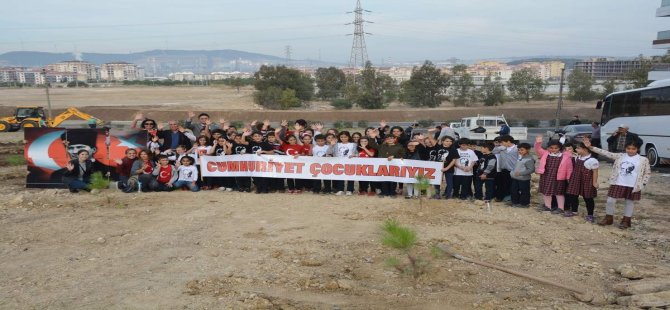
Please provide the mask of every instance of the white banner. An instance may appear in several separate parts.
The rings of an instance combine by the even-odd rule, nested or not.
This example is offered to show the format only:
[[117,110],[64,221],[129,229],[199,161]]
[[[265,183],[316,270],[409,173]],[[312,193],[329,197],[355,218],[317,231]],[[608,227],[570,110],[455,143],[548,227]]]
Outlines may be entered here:
[[428,179],[431,184],[437,185],[441,183],[442,163],[438,162],[397,159],[389,161],[383,158],[341,158],[302,156],[295,159],[291,156],[273,155],[248,155],[200,156],[202,177],[230,177],[251,176],[276,178],[337,180],[370,181],[382,181],[406,183],[416,183],[415,177],[422,175]]

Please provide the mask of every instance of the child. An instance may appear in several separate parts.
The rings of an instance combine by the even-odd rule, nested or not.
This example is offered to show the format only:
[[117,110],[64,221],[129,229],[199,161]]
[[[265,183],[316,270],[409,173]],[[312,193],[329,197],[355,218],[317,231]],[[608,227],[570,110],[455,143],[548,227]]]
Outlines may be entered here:
[[625,203],[624,216],[619,226],[623,230],[631,227],[631,220],[633,213],[634,205],[634,201],[640,200],[642,191],[650,179],[651,173],[650,165],[648,159],[638,154],[639,148],[637,142],[630,142],[625,144],[625,153],[612,153],[592,146],[589,139],[584,139],[584,145],[594,152],[614,160],[612,173],[609,179],[610,185],[606,207],[606,217],[598,224],[603,226],[612,224],[617,199],[625,199]]
[[[343,131],[338,134],[339,142],[334,142],[334,157],[345,158],[350,158],[354,157],[358,155],[357,146],[354,142],[350,142],[351,138],[349,131]],[[345,181],[339,180],[333,181],[333,185],[336,191],[336,195],[344,195]],[[354,181],[346,181],[346,195],[350,197],[353,193],[354,187]]]
[[[315,136],[315,140],[316,144],[312,148],[312,156],[317,157],[332,157],[333,149],[333,145],[326,145],[326,136],[319,134]],[[323,194],[327,194],[331,193],[331,180],[325,180],[315,179],[313,183],[313,193],[316,194],[322,193]],[[323,184],[323,191],[322,188],[322,182]]]
[[[231,153],[234,155],[241,155],[250,153],[250,149],[248,143],[244,139],[242,135],[235,133],[229,135],[233,138],[233,142],[231,144]],[[239,192],[251,192],[251,177],[235,177],[235,183]]]
[[[304,146],[297,144],[297,138],[293,135],[287,137],[287,144],[282,144],[281,150],[287,155],[296,158],[302,155],[306,155],[304,151]],[[301,194],[304,187],[301,179],[287,179],[288,193],[291,194]]]
[[[565,198],[564,194],[567,187],[567,182],[572,174],[573,166],[571,155],[562,152],[562,147],[561,143],[557,141],[553,141],[549,143],[546,151],[542,147],[543,136],[537,136],[535,142],[535,150],[540,159],[540,163],[535,172],[540,174],[540,179],[539,192],[543,194],[544,202],[544,211],[550,211],[554,214],[559,214],[564,212]],[[556,196],[558,209],[551,210],[552,196]]]
[[[274,154],[274,150],[272,146],[268,143],[264,141],[261,132],[257,131],[251,135],[252,140],[249,144],[252,153],[259,156],[264,154],[269,155]],[[265,194],[269,193],[269,185],[270,179],[263,177],[253,177],[253,180],[256,186],[256,194]]]
[[193,157],[188,156],[184,156],[181,160],[181,165],[177,168],[178,174],[178,178],[173,184],[175,189],[187,188],[194,192],[200,191],[197,184],[198,176],[198,169],[193,165],[194,161]]
[[[436,161],[443,162],[443,167],[441,171],[444,175],[446,185],[445,190],[442,196],[445,199],[449,199],[453,197],[454,178],[453,178],[455,170],[454,169],[456,162],[459,158],[459,154],[453,146],[454,138],[446,136],[441,139],[441,145],[435,146],[434,151],[435,152],[434,159]],[[432,197],[435,199],[440,199],[440,185],[435,185],[436,194]],[[432,137],[427,139],[432,139]],[[428,149],[428,142],[427,147]]]
[[591,150],[586,147],[583,143],[579,143],[576,148],[577,156],[574,160],[573,172],[570,178],[566,192],[566,211],[563,216],[570,217],[577,214],[579,204],[578,199],[582,195],[586,205],[587,211],[586,222],[594,223],[594,199],[597,195],[599,161],[592,157]]
[[459,157],[455,164],[454,181],[454,196],[459,196],[460,192],[460,199],[464,200],[472,198],[472,187],[471,187],[473,175],[473,168],[478,159],[475,153],[469,148],[470,140],[465,138],[459,140],[460,145],[457,150]]
[[510,175],[511,179],[510,191],[511,197],[512,207],[523,208],[528,208],[530,204],[531,176],[535,169],[535,161],[529,153],[531,146],[527,143],[520,143],[517,148],[518,158]]
[[[405,153],[404,159],[417,160],[421,160],[420,154],[417,150],[417,146],[419,145],[419,142],[413,141],[408,143],[406,152]],[[413,183],[405,183],[406,193],[405,199],[418,198],[421,196],[421,190]]]
[[[358,157],[363,158],[376,158],[377,149],[371,148],[369,142],[369,138],[365,136],[361,136],[358,140]],[[373,182],[367,181],[359,181],[359,195],[364,195],[373,196],[375,195],[375,191],[373,186]]]
[[[305,132],[301,138],[302,140],[303,151],[303,155],[308,156],[312,156],[312,152],[313,144],[312,146],[313,136],[313,130],[309,129],[306,129]],[[313,189],[313,185],[311,181],[306,179],[300,179],[301,184],[302,184],[305,191],[310,193]]]
[[[232,144],[227,141],[225,135],[219,134],[213,145],[213,147],[209,150],[207,155],[212,156],[221,156],[230,155],[232,152]],[[208,177],[205,178],[207,186],[212,189],[218,187],[218,191],[233,191],[234,183],[234,178],[230,177]],[[211,135],[216,136],[214,133]]]
[[168,156],[169,161],[175,165],[177,168],[180,164],[182,158],[187,155],[187,150],[186,146],[182,145],[178,145],[175,150],[176,154],[174,154],[170,156]]
[[[497,173],[497,161],[496,157],[492,152],[494,145],[491,143],[485,143],[480,147],[481,157],[478,156],[479,159],[474,179],[475,193],[475,199],[482,199],[487,203],[493,199],[494,191],[494,180]],[[483,195],[482,187],[485,185],[485,194]]]
[[154,179],[152,179],[149,185],[150,189],[154,191],[172,191],[174,188],[173,184],[176,182],[178,176],[177,172],[177,168],[170,164],[167,156],[163,155],[158,155],[158,165],[153,169],[153,173]]
[[160,152],[161,145],[159,141],[159,137],[156,135],[152,135],[150,140],[147,144],[147,148],[149,149],[151,153],[156,155],[161,153]]
[[[268,142],[273,149],[273,155],[285,155],[281,150],[281,144],[275,132],[269,130],[266,137],[266,141]],[[285,179],[275,179],[269,183],[269,190],[271,193],[280,192],[284,192],[284,184],[286,183]]]
[[[397,158],[402,159],[405,154],[405,149],[401,145],[397,144],[397,138],[391,135],[390,135],[385,138],[385,141],[379,148],[378,158],[386,158],[390,161]],[[396,198],[396,192],[395,190],[396,186],[396,182],[381,182],[381,192],[379,196],[381,198],[387,196],[392,198]]]
[[499,172],[495,181],[496,185],[496,201],[501,202],[507,198],[510,194],[511,176],[510,172],[515,168],[516,162],[518,159],[518,155],[517,147],[512,136],[506,135],[500,137],[500,146],[496,147],[491,153],[498,155],[498,160]]

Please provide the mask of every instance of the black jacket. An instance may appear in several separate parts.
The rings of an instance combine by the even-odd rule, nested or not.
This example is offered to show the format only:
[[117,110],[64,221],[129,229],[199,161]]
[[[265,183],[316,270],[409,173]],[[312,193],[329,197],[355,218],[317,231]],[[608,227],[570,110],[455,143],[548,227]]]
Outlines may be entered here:
[[[78,179],[79,173],[79,168],[80,164],[78,159],[74,159],[68,162],[75,167],[71,172],[65,168],[63,174],[63,179],[66,184],[68,180]],[[83,180],[86,184],[90,182],[91,175],[94,171],[94,163],[90,160],[86,160],[85,165],[85,170],[83,176]]]
[[[170,147],[172,144],[172,130],[162,130],[157,133],[158,137],[164,141],[160,148],[160,151],[164,151],[171,148]],[[192,146],[192,142],[183,132],[178,132],[179,137],[179,141],[177,145],[184,145],[188,151]]]
[[[637,146],[639,150],[643,144],[643,141],[637,134],[630,132],[626,133],[626,137],[624,145],[634,142]],[[610,152],[614,152],[618,151],[616,149],[617,145],[618,135],[613,135],[608,138],[607,137],[608,148]]]

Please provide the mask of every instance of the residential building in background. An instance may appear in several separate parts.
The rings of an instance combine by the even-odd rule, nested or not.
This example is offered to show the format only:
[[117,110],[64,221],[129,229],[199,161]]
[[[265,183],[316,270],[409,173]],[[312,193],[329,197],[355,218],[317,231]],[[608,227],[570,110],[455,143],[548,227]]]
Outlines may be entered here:
[[141,68],[134,64],[118,61],[120,62],[114,62],[102,64],[100,67],[100,79],[106,81],[126,81],[143,80],[144,76],[144,69]]
[[76,80],[84,82],[91,80],[95,80],[96,81],[100,79],[99,72],[98,68],[92,63],[85,61],[75,60],[70,61],[63,61],[58,63],[52,64],[46,66],[46,70],[54,72],[75,73],[76,75]]
[[578,69],[591,75],[595,80],[622,79],[627,74],[633,70],[641,68],[641,62],[639,59],[631,60],[612,60],[605,58],[594,58],[589,60],[576,62],[574,69]]
[[[667,64],[654,64],[653,70],[649,72],[648,76],[648,80],[653,81],[665,79],[670,79],[670,69]],[[657,39],[653,41],[653,48],[664,49],[668,52],[670,52],[670,29],[665,31],[661,31],[657,33]],[[656,10],[656,17],[670,17],[670,0],[662,0],[661,7]]]

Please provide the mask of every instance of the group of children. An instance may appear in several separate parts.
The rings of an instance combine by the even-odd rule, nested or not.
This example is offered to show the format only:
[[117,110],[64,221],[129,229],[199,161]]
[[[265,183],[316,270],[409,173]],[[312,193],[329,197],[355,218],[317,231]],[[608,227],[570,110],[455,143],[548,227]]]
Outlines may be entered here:
[[[262,123],[252,122],[240,132],[224,120],[217,127],[209,120],[209,116],[203,113],[198,117],[201,121],[189,137],[196,137],[192,146],[178,145],[173,149],[164,147],[159,128],[144,128],[150,135],[146,150],[127,149],[125,158],[118,161],[119,188],[127,192],[140,191],[167,191],[184,188],[193,191],[217,189],[223,191],[251,192],[253,187],[256,193],[284,192],[298,194],[307,191],[317,194],[354,195],[356,187],[355,181],[287,179],[273,179],[258,177],[242,177],[200,178],[197,158],[204,155],[219,156],[246,154],[351,158],[355,157],[366,158],[409,159],[441,162],[445,186],[435,185],[433,199],[475,199],[500,202],[507,201],[511,207],[526,208],[530,206],[532,173],[540,174],[539,191],[543,197],[544,205],[541,210],[569,217],[577,215],[579,195],[585,202],[587,210],[586,221],[594,222],[594,199],[597,195],[599,161],[594,157],[593,152],[615,159],[614,169],[610,180],[606,216],[600,224],[607,225],[612,224],[615,201],[620,198],[626,200],[625,216],[620,227],[629,228],[634,201],[640,199],[640,191],[649,179],[649,165],[645,158],[637,155],[637,145],[627,146],[625,154],[613,154],[591,146],[588,140],[574,146],[551,140],[544,149],[542,136],[536,139],[534,148],[539,160],[538,166],[530,153],[531,147],[528,143],[516,144],[513,137],[507,135],[496,138],[493,143],[476,144],[466,139],[457,140],[450,136],[440,136],[432,130],[425,134],[415,134],[398,126],[391,127],[382,122],[379,128],[369,127],[362,133],[329,129],[324,132],[321,124],[317,123],[308,128],[305,120],[296,120],[291,130],[286,121],[282,121],[279,128],[273,129],[267,120]],[[393,197],[404,194],[407,199],[420,197],[423,193],[412,183],[358,181],[358,195]]]

